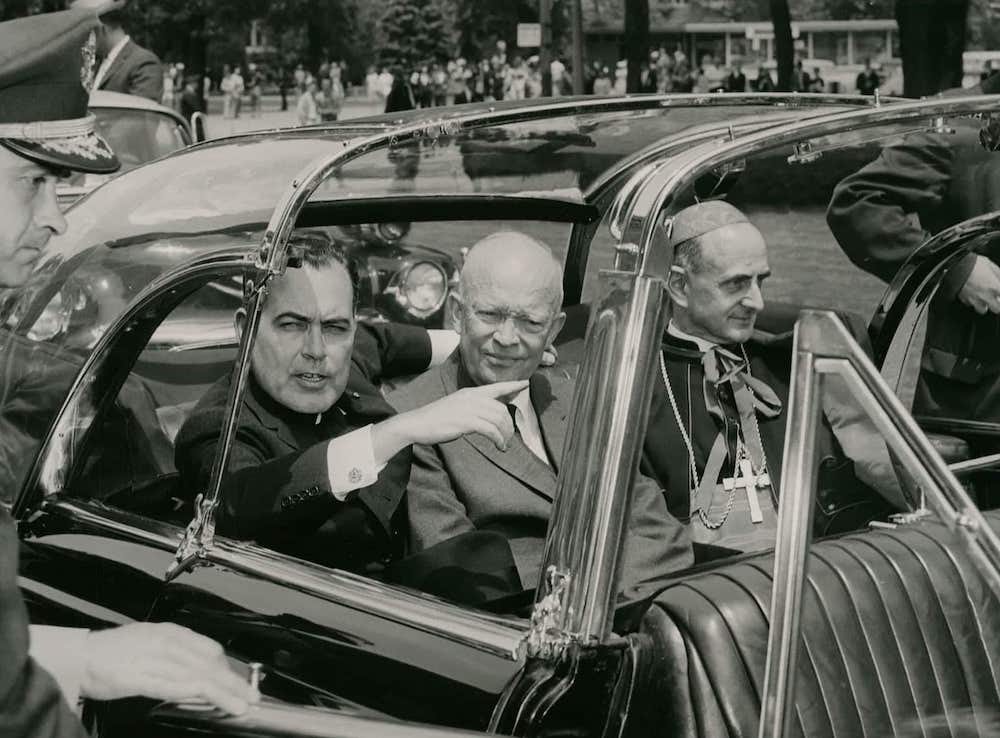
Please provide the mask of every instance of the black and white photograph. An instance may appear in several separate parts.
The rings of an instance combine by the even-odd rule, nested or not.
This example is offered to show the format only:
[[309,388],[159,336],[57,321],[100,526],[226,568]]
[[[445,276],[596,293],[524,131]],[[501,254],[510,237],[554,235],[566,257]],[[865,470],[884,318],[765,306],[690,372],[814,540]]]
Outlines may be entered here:
[[1000,3],[993,0],[0,0],[0,738],[823,738],[963,738],[1000,736]]

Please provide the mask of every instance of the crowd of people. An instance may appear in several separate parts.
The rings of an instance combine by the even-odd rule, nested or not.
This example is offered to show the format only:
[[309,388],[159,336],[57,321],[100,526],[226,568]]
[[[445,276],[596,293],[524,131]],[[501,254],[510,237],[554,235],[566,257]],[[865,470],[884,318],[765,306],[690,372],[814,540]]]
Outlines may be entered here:
[[[499,40],[490,56],[474,62],[461,57],[411,66],[369,66],[363,81],[363,97],[390,112],[473,102],[526,99],[548,95],[554,97],[575,94],[572,69],[564,58],[556,55],[549,64],[549,91],[545,89],[544,71],[538,55],[508,55],[506,42]],[[186,75],[184,63],[162,64],[162,87],[142,93],[180,111],[186,118],[202,108],[202,101],[215,92],[223,97],[223,116],[236,119],[246,110],[252,118],[260,115],[264,88],[279,93],[283,112],[293,105],[300,126],[338,119],[350,90],[346,61],[323,62],[313,73],[300,63],[293,69],[270,69],[256,63],[225,65],[218,79]],[[692,63],[679,43],[671,53],[664,46],[652,51],[640,70],[638,91],[644,93],[774,92],[778,89],[773,64],[760,64],[749,78],[740,62],[726,68],[706,53],[698,64]],[[627,61],[619,60],[612,64],[594,60],[584,66],[582,95],[624,95],[627,91]],[[840,91],[826,82],[819,67],[807,70],[799,59],[793,68],[791,91],[819,93]],[[858,93],[871,96],[882,80],[868,59],[854,84]]]

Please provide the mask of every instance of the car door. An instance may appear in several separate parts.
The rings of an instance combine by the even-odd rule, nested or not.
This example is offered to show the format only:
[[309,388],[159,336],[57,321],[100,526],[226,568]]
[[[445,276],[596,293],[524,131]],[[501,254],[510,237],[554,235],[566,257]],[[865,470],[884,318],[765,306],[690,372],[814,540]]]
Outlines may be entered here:
[[[97,628],[136,620],[173,621],[217,639],[234,658],[263,663],[265,695],[298,704],[349,709],[360,715],[378,715],[472,729],[485,729],[502,690],[518,666],[523,621],[473,611],[357,576],[311,565],[250,544],[219,539],[211,555],[167,584],[164,579],[191,514],[190,499],[173,468],[172,441],[183,419],[210,384],[231,370],[236,353],[231,308],[224,312],[231,332],[204,329],[222,323],[207,294],[244,267],[238,258],[221,264],[210,259],[181,267],[152,288],[105,335],[88,358],[27,476],[25,490],[15,506],[21,518],[23,549],[22,582],[34,622]],[[128,733],[145,714],[128,712],[106,717],[105,724]]]

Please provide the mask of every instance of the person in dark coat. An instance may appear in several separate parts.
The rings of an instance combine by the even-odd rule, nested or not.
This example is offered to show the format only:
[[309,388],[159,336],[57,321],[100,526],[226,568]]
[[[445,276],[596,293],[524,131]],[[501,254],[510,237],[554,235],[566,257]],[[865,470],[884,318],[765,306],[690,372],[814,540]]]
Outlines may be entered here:
[[391,89],[387,97],[384,112],[387,113],[411,110],[416,109],[416,100],[412,89],[402,69],[397,67],[393,69],[393,81]]
[[198,78],[195,76],[188,76],[185,81],[185,85],[180,98],[180,113],[186,120],[190,121],[195,112],[203,112],[202,98],[198,90]]
[[159,103],[163,101],[163,66],[155,54],[132,41],[123,27],[123,13],[119,10],[112,10],[101,14],[102,29],[98,35],[98,50],[101,60],[94,82],[95,89],[100,89],[145,97]]
[[[74,712],[80,698],[105,700],[140,695],[163,700],[199,699],[233,714],[244,712],[255,698],[250,686],[230,669],[220,645],[175,624],[135,623],[102,631],[29,625],[18,585],[18,534],[6,507],[0,505],[0,735],[13,738],[84,738],[87,734]],[[68,171],[108,174],[119,169],[119,162],[105,141],[94,130],[94,118],[87,113],[95,50],[92,38],[99,21],[92,10],[81,8],[0,23],[0,213],[0,288],[22,287],[52,236],[68,228],[56,198],[56,182]]]
[[747,86],[747,80],[745,74],[743,73],[741,65],[737,64],[727,77],[725,83],[727,92],[736,93],[741,93],[746,92]]
[[[689,521],[693,542],[740,552],[773,546],[787,419],[793,321],[770,332],[754,330],[763,305],[762,284],[770,274],[764,238],[739,210],[720,200],[687,207],[674,217],[670,247],[676,251],[667,286],[675,310],[666,331],[652,396],[641,470],[658,481],[666,491],[668,510],[681,521]],[[824,421],[818,435],[821,476],[815,526],[818,534],[864,526],[868,520],[907,507],[888,453],[876,429],[857,406],[831,391],[824,391]]]
[[[413,412],[395,415],[376,385],[384,375],[413,374],[429,367],[432,347],[426,331],[417,327],[355,328],[354,289],[345,257],[330,243],[316,243],[305,251],[303,267],[292,269],[272,283],[255,341],[249,385],[222,490],[216,525],[220,534],[255,541],[274,549],[331,566],[375,575],[403,555],[406,520],[401,504],[410,472],[410,444],[450,440],[474,431],[503,447],[514,432],[507,411],[495,397],[523,387],[523,383],[504,383],[461,393]],[[175,459],[184,487],[193,493],[207,489],[223,425],[230,381],[226,376],[206,393],[177,434]],[[237,313],[237,329],[241,332],[245,315]]]
[[[856,265],[888,283],[906,260],[930,235],[966,219],[1000,209],[1000,154],[985,151],[980,144],[977,128],[959,127],[955,134],[921,133],[910,135],[902,144],[884,147],[878,158],[836,185],[827,213],[827,221],[841,248]],[[1000,252],[986,243],[980,253],[969,253],[950,268],[931,302],[920,373],[913,407],[914,414],[1000,423]],[[983,88],[986,93],[1000,91],[1000,79]]]
[[856,88],[859,94],[864,95],[874,95],[875,90],[880,86],[881,82],[880,78],[877,72],[872,68],[870,59],[866,59],[863,70],[859,72],[856,78]]

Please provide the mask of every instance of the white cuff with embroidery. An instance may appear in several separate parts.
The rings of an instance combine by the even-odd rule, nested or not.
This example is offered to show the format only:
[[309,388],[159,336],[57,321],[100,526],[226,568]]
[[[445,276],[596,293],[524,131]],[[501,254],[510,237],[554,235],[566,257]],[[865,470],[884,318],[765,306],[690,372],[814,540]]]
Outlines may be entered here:
[[72,709],[76,710],[81,697],[81,690],[84,667],[85,641],[89,632],[87,629],[38,625],[30,625],[30,656],[55,679],[65,699]]
[[339,501],[344,501],[351,491],[374,484],[385,465],[377,465],[375,460],[372,436],[372,426],[369,425],[333,439],[328,443],[327,452],[328,477],[332,493]]

